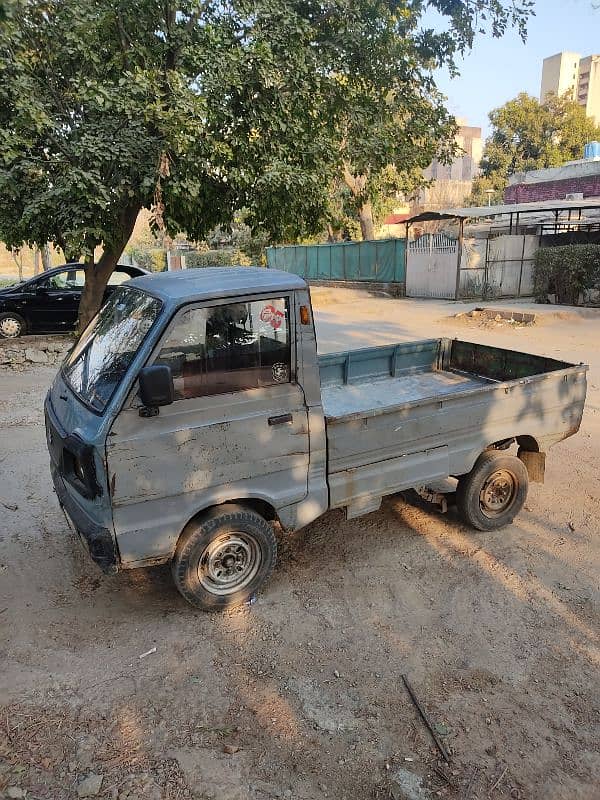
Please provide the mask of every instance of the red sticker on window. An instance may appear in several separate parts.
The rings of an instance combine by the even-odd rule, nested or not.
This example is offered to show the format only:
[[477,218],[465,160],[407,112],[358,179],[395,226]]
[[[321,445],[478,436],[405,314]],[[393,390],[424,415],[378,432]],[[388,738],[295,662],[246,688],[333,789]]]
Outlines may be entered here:
[[284,317],[284,313],[278,310],[272,305],[267,305],[262,310],[260,314],[260,320],[271,325],[274,330],[280,328]]

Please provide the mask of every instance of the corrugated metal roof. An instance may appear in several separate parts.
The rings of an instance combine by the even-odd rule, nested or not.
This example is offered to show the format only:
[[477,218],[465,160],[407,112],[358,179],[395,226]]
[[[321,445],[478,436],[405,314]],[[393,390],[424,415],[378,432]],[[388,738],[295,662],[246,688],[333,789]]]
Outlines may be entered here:
[[[581,200],[547,201],[511,204],[503,204],[487,206],[444,209],[437,212],[425,212],[429,214],[436,214],[439,216],[430,218],[444,219],[449,217],[462,218],[479,218],[502,215],[561,211],[593,209],[600,209],[600,197],[596,198],[585,198]],[[407,221],[417,221],[424,215],[418,215]]]

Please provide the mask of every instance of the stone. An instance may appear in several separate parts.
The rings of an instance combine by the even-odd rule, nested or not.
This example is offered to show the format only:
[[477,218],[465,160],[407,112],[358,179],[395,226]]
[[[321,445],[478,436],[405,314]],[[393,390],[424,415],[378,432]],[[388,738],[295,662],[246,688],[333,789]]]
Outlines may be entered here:
[[134,775],[129,775],[125,781],[123,786],[117,793],[118,800],[161,800],[162,794],[160,787],[150,775],[145,773]]
[[248,766],[246,756],[242,751],[234,758],[213,750],[205,750],[181,748],[167,754],[171,757],[176,759],[194,796],[198,795],[205,800],[250,800],[248,775]]
[[420,776],[405,769],[399,768],[394,774],[391,779],[390,791],[394,800],[430,800],[432,796],[430,792],[422,786],[422,780]]
[[357,728],[359,726],[359,722],[354,713],[357,706],[357,701],[346,693],[337,692],[333,694],[321,688],[313,680],[302,678],[291,681],[291,688],[298,696],[301,702],[305,716],[309,719],[320,729],[332,734]]
[[25,349],[25,359],[33,363],[48,363],[48,358],[47,354],[43,351],[38,349],[30,348]]
[[77,794],[79,798],[94,797],[99,793],[103,782],[103,776],[91,773],[77,785]]
[[14,786],[9,786],[6,790],[6,796],[12,800],[19,800],[26,797],[26,791],[20,787]]

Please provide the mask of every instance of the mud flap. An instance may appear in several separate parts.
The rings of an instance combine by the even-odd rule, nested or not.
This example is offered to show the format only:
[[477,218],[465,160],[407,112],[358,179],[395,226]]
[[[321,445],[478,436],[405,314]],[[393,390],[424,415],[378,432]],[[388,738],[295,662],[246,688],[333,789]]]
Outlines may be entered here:
[[544,484],[546,455],[544,452],[537,452],[527,451],[519,448],[518,452],[518,456],[527,469],[530,481]]

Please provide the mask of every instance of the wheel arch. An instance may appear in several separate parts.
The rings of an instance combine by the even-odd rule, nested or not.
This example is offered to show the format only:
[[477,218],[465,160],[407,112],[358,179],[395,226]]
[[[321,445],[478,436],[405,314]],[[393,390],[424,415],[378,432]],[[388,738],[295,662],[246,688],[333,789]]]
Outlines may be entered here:
[[489,451],[501,451],[506,450],[516,443],[518,448],[518,457],[525,461],[526,457],[522,457],[524,453],[542,453],[538,440],[534,436],[526,434],[519,434],[491,442],[480,450],[471,450],[465,461],[466,470],[452,473],[454,477],[458,478],[469,473],[475,466],[480,456]]
[[263,498],[254,496],[252,497],[233,497],[214,502],[210,502],[197,511],[188,519],[181,532],[192,522],[199,521],[221,511],[227,506],[234,506],[241,507],[259,514],[268,521],[273,521],[278,519],[278,515],[274,506],[269,502]]

